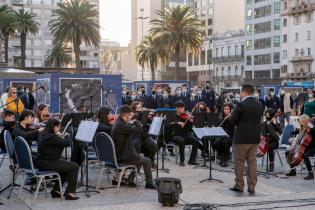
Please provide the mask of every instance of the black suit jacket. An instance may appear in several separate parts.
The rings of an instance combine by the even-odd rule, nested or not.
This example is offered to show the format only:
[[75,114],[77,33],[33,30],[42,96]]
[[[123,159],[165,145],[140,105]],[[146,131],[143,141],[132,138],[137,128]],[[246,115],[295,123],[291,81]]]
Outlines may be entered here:
[[149,109],[156,109],[157,107],[157,103],[158,97],[156,94],[155,96],[151,95],[149,97],[148,95],[145,105],[145,107]]
[[213,108],[216,104],[216,100],[215,93],[213,90],[203,90],[202,93],[203,99],[206,104],[209,108]]
[[263,113],[263,107],[260,102],[252,97],[248,97],[236,105],[231,115],[230,120],[231,124],[236,126],[234,137],[234,141],[233,139],[234,144],[259,144],[260,140],[261,132],[261,121]]

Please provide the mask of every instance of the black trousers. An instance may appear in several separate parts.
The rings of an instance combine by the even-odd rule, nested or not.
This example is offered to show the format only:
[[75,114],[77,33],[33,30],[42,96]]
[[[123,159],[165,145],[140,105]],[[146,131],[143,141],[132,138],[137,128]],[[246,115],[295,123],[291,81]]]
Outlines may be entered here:
[[182,163],[185,159],[185,146],[188,145],[192,145],[192,150],[191,152],[189,161],[196,161],[197,151],[199,143],[198,139],[191,135],[181,136],[176,135],[172,137],[171,141],[179,146],[179,150],[180,160]]
[[[125,163],[131,164],[135,165],[138,169],[138,172],[142,166],[143,168],[146,180],[146,183],[149,184],[153,183],[152,173],[151,168],[152,168],[151,161],[150,159],[141,155],[140,156],[140,160],[130,161],[126,161]],[[133,173],[129,176],[131,176],[131,179],[133,179],[135,174]]]
[[[310,147],[306,148],[306,149],[304,153],[304,162],[306,166],[308,171],[311,172],[312,172],[312,168],[311,161],[310,163],[309,157],[311,157],[315,155],[315,148],[311,147]],[[286,153],[285,151],[285,156],[287,157],[289,153],[289,151],[287,151]],[[291,168],[293,168],[292,165]]]
[[212,145],[213,149],[217,151],[221,161],[229,161],[230,149],[232,145],[232,138],[230,137],[221,137],[223,138],[219,138],[215,139]]
[[147,157],[152,161],[150,162],[154,162],[156,156],[157,148],[158,150],[156,142],[150,137],[148,137],[143,141],[139,138],[135,138],[134,141],[135,146],[136,150],[140,153],[143,153],[145,157]]
[[[76,186],[78,177],[79,167],[77,163],[72,162],[59,159],[60,160],[37,160],[36,163],[37,168],[41,170],[58,172],[60,175],[62,182],[62,186],[66,181],[68,184],[66,189],[66,193],[75,193],[76,189]],[[53,190],[58,191],[60,191],[58,181],[57,182],[56,180],[54,185]]]
[[270,143],[269,141],[268,147],[268,151],[269,159],[270,163],[273,163],[274,162],[275,154],[275,150],[278,149],[279,145],[279,142],[277,141],[271,141]]

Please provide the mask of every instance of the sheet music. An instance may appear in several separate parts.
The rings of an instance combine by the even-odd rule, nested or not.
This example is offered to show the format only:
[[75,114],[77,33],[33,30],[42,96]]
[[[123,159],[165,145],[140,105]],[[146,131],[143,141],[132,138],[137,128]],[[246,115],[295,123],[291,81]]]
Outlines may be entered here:
[[92,142],[96,131],[99,124],[98,122],[88,121],[81,121],[81,123],[79,125],[77,133],[75,137],[75,139],[80,140],[78,141],[88,142]]
[[220,137],[229,136],[223,129],[222,127],[215,127],[209,128],[203,127],[205,128],[193,128],[193,130],[196,135],[199,139],[202,139],[206,137]]
[[154,117],[149,130],[149,134],[152,135],[157,136],[161,133],[160,132],[164,118],[165,117]]

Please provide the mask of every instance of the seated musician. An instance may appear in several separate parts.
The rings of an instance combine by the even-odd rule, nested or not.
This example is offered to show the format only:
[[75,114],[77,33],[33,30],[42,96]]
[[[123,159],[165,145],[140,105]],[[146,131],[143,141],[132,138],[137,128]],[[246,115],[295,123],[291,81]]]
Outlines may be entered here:
[[6,152],[5,144],[4,139],[4,131],[7,130],[8,130],[11,135],[16,124],[15,117],[15,113],[11,111],[7,110],[6,109],[3,113],[3,122],[0,123],[0,149],[4,152]]
[[134,135],[134,138],[133,138],[137,151],[143,153],[145,157],[151,158],[150,159],[152,164],[152,168],[156,167],[155,166],[155,157],[157,150],[157,145],[153,139],[148,135],[149,129],[150,126],[146,125],[142,125],[141,122],[142,115],[143,113],[142,102],[136,101],[131,104],[131,107],[133,115],[133,116],[131,120],[137,120],[142,126],[142,131],[140,135],[138,134]]
[[228,161],[230,157],[230,148],[231,148],[234,135],[235,127],[230,123],[229,118],[230,115],[233,109],[231,104],[225,104],[222,109],[223,109],[222,117],[221,118],[220,123],[220,127],[222,127],[229,136],[230,137],[224,137],[218,138],[214,141],[213,145],[213,149],[215,149],[218,153],[218,157],[220,160],[219,164],[223,167],[227,167],[228,165]]
[[[60,133],[60,121],[52,118],[47,121],[46,126],[44,132],[40,135],[38,147],[38,155],[36,163],[36,166],[41,170],[58,172],[61,177],[62,183],[67,182],[67,186],[66,190],[64,194],[66,200],[75,200],[80,199],[75,195],[79,168],[78,164],[73,162],[62,159],[62,154],[63,150],[71,144],[71,140],[69,136],[66,136]],[[52,198],[60,198],[60,193],[59,184],[56,180],[51,193]]]
[[12,133],[13,140],[19,136],[23,137],[26,140],[30,147],[31,147],[32,143],[32,141],[38,141],[39,134],[43,131],[44,131],[44,128],[40,128],[32,130],[31,128],[30,128],[32,124],[33,126],[35,114],[31,111],[29,110],[25,110],[20,114],[18,122]]
[[269,167],[269,171],[272,172],[274,171],[274,164],[275,150],[278,149],[279,145],[279,135],[277,135],[281,133],[280,125],[277,121],[275,114],[275,112],[272,108],[268,108],[265,112],[265,116],[266,120],[262,125],[262,129],[261,131],[263,136],[267,137],[268,139],[268,152],[270,163]]
[[[314,175],[312,170],[312,166],[309,157],[311,157],[315,155],[315,133],[314,122],[312,122],[310,121],[310,117],[306,115],[301,115],[299,119],[299,122],[301,126],[301,130],[306,129],[306,132],[310,134],[312,139],[308,146],[306,148],[304,154],[304,162],[308,171],[308,175],[303,179],[307,180],[312,180],[314,179]],[[285,174],[288,176],[296,176],[296,173],[295,166],[289,163],[290,167],[290,170]],[[290,151],[287,151],[285,154],[287,158],[290,152]],[[296,130],[294,134],[298,134],[298,129],[297,131]]]
[[101,106],[97,112],[96,111],[96,116],[97,120],[99,123],[97,130],[97,132],[104,132],[108,134],[109,135],[111,135],[112,124],[113,125],[115,121],[115,117],[112,113],[110,109],[106,106]]
[[204,103],[206,102],[198,102],[195,106],[193,114],[194,113],[209,113],[210,111],[206,104]]
[[[146,184],[145,189],[157,189],[153,181],[151,168],[151,161],[150,159],[139,154],[139,153],[136,149],[132,138],[133,138],[134,134],[141,134],[142,130],[141,126],[139,126],[139,121],[134,121],[134,123],[129,123],[132,116],[132,111],[129,105],[124,105],[120,107],[119,116],[116,121],[112,129],[112,137],[115,145],[116,155],[118,163],[123,164],[131,164],[136,165],[139,169],[143,166],[145,176],[146,180]],[[135,173],[129,175],[129,180],[133,180]]]
[[36,123],[44,123],[48,121],[50,117],[51,114],[50,114],[48,106],[43,104],[39,104],[37,107],[36,116],[36,120],[35,118]]
[[193,120],[192,119],[188,119],[189,117],[185,112],[185,107],[183,101],[179,101],[175,103],[177,115],[176,116],[176,121],[171,123],[172,130],[171,135],[171,139],[170,141],[178,145],[179,147],[180,162],[179,165],[181,166],[185,166],[185,145],[192,145],[192,148],[189,161],[188,162],[189,165],[199,165],[196,161],[197,151],[199,143],[198,139],[191,135],[192,129],[192,124]]

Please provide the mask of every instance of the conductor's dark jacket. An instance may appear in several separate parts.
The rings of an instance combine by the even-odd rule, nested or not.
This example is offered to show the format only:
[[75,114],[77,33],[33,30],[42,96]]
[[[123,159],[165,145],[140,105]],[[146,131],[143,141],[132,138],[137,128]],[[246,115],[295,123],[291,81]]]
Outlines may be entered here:
[[261,130],[261,121],[263,113],[263,107],[261,103],[252,97],[247,97],[235,106],[234,110],[231,114],[230,120],[231,124],[236,126],[233,142],[235,144],[259,144],[260,140]]
[[120,117],[116,120],[116,121],[112,128],[112,138],[115,144],[116,156],[118,162],[121,163],[132,161],[140,160],[140,156],[138,152],[136,150],[133,141],[132,137],[136,134],[141,134],[142,130],[142,127],[127,123]]

